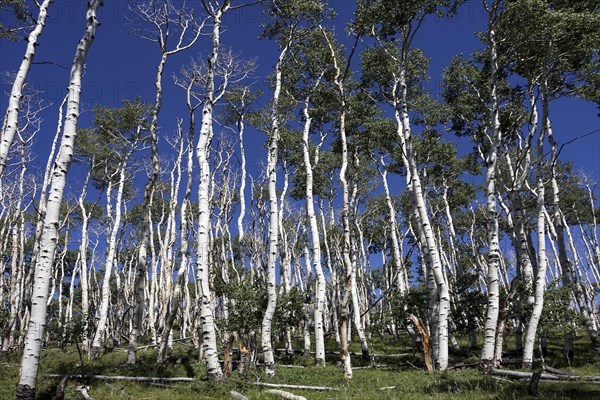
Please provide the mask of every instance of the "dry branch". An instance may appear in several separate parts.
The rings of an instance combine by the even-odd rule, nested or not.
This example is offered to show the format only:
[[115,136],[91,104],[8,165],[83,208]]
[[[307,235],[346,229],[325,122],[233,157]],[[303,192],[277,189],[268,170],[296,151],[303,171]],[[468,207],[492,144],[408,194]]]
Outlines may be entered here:
[[299,385],[279,384],[275,384],[260,382],[254,382],[254,385],[269,387],[274,388],[285,388],[289,389],[310,390],[324,391],[331,390],[338,390],[340,389],[330,387],[320,386],[309,386]]
[[89,389],[89,387],[87,386],[82,386],[84,385],[77,387],[75,390],[80,392],[84,398],[86,400],[93,400],[92,397],[89,396],[87,392]]
[[268,393],[279,395],[285,399],[290,400],[307,400],[306,398],[302,396],[298,396],[290,392],[274,389],[270,389],[272,390],[268,390]]

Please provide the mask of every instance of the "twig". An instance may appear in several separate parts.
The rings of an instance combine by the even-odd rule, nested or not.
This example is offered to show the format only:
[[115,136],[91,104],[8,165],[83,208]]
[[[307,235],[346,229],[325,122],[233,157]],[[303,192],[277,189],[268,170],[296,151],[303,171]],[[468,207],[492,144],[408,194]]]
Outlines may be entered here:
[[269,387],[276,388],[299,389],[300,390],[316,390],[321,391],[334,390],[338,390],[340,389],[330,387],[320,386],[309,386],[299,385],[279,384],[275,384],[260,382],[254,382],[254,385]]

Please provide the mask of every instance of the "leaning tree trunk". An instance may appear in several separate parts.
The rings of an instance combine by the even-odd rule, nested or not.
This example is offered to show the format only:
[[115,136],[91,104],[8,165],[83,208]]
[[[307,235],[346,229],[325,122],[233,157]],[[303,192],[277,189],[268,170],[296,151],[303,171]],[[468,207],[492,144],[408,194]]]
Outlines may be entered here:
[[[448,337],[449,291],[439,254],[439,250],[430,221],[429,215],[422,188],[416,157],[413,151],[410,122],[408,111],[408,99],[405,67],[402,67],[399,78],[399,84],[401,89],[400,108],[400,118],[401,124],[398,128],[403,146],[406,150],[407,169],[410,174],[410,189],[416,209],[415,213],[418,218],[417,230],[419,231],[419,236],[423,238],[422,248],[427,254],[430,265],[432,278],[435,282],[436,288],[436,309],[435,322],[436,332],[430,332],[434,343],[436,360],[436,369],[445,370],[448,365]],[[403,48],[403,59],[407,60],[407,50]],[[406,61],[402,62],[406,66]]]
[[96,17],[97,11],[102,4],[102,0],[93,0],[88,3],[86,15],[86,25],[85,32],[77,47],[70,74],[69,97],[67,105],[68,110],[58,155],[53,170],[40,244],[39,260],[36,265],[32,297],[31,314],[25,339],[19,383],[16,392],[16,398],[24,400],[34,399],[36,394],[36,382],[42,341],[46,324],[48,292],[54,262],[54,258],[58,237],[57,227],[59,222],[60,208],[66,183],[66,177],[73,155],[74,142],[77,132],[77,122],[79,114],[79,102],[81,90],[81,80],[87,55],[96,33],[99,23]]
[[19,115],[19,106],[22,96],[22,91],[25,85],[25,82],[35,54],[38,39],[45,25],[45,20],[47,16],[47,9],[52,0],[44,0],[40,6],[37,22],[35,27],[28,36],[28,43],[25,54],[18,71],[12,86],[9,102],[2,127],[0,143],[0,177],[2,176],[8,160],[8,154],[17,130]]

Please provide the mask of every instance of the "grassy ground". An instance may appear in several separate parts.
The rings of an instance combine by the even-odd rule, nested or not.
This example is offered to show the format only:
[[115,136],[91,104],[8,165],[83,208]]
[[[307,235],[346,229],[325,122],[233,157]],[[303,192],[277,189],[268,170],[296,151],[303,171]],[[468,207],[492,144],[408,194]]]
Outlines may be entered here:
[[[504,381],[484,376],[475,368],[432,373],[427,373],[421,369],[423,365],[418,353],[415,357],[405,344],[387,337],[386,340],[375,339],[370,346],[373,354],[409,353],[401,357],[378,357],[376,363],[387,367],[355,370],[352,381],[346,381],[340,368],[334,365],[340,359],[334,355],[328,355],[328,365],[323,367],[312,366],[312,360],[303,356],[279,354],[278,362],[282,364],[306,365],[304,369],[276,367],[277,375],[273,378],[266,377],[260,368],[252,369],[246,381],[239,378],[235,372],[227,383],[213,384],[204,379],[205,371],[202,363],[198,362],[196,351],[185,345],[177,344],[166,367],[156,368],[153,350],[139,351],[139,364],[134,368],[125,367],[126,355],[124,350],[117,349],[103,355],[99,360],[86,361],[83,367],[86,374],[175,377],[195,377],[193,382],[160,385],[117,381],[90,381],[86,382],[68,381],[64,399],[82,399],[82,395],[73,389],[83,382],[91,386],[89,393],[95,400],[109,399],[162,400],[203,399],[231,399],[229,392],[234,390],[245,395],[250,399],[276,399],[281,398],[252,383],[259,381],[263,382],[332,387],[335,391],[322,392],[288,389],[295,394],[311,399],[520,399],[530,398],[527,392],[528,382],[516,382]],[[83,372],[75,348],[60,349],[50,348],[43,351],[38,384],[38,399],[52,399],[59,379],[47,378],[45,374],[79,374]],[[600,386],[574,384],[540,383],[540,389],[537,399],[600,399]],[[19,367],[19,355],[13,354],[0,359],[0,399],[14,399]],[[590,351],[588,340],[584,337],[576,342],[576,351],[572,370],[582,374],[600,375],[600,357]],[[546,358],[547,365],[567,369],[562,356],[560,342],[551,342],[550,353]],[[460,351],[452,354],[451,363],[477,361],[478,352]],[[365,366],[369,363],[354,355],[353,366]],[[337,350],[335,343],[328,343],[328,349]],[[517,369],[519,364],[509,364],[505,368]],[[351,351],[359,351],[359,347],[353,347]],[[382,390],[392,386],[396,388]]]

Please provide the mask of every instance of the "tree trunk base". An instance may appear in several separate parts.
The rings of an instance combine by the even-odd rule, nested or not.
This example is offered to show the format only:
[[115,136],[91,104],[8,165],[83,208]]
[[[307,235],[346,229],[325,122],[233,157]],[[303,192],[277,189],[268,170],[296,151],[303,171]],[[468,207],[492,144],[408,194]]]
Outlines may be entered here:
[[28,385],[18,385],[16,391],[16,399],[19,400],[34,400],[35,398],[36,393],[36,389],[31,387]]

